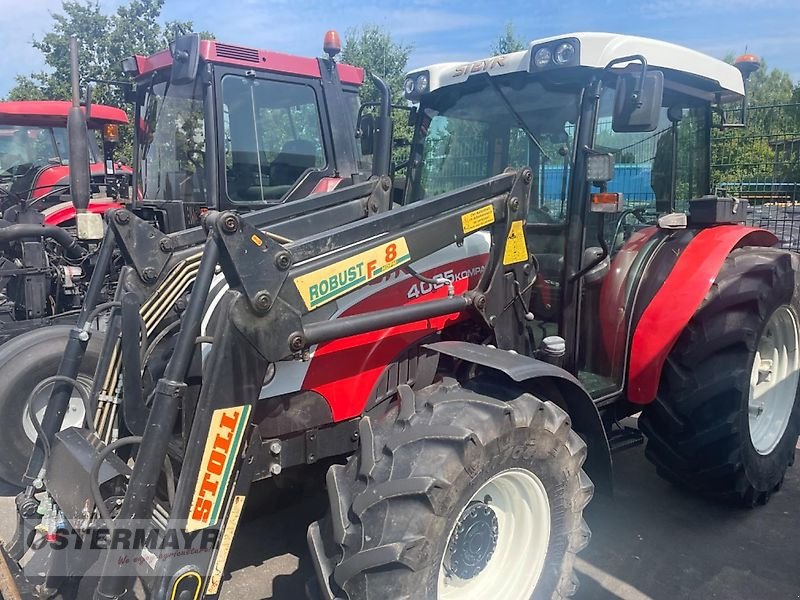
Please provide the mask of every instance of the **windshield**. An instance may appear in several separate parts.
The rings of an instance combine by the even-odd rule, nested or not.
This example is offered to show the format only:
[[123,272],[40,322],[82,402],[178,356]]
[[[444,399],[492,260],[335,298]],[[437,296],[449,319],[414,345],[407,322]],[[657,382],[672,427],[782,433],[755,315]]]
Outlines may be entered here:
[[190,202],[205,202],[204,166],[205,154],[205,139],[202,83],[198,80],[189,84],[181,85],[172,84],[168,81],[157,81],[145,87],[140,98],[137,122],[139,143],[138,154],[139,167],[138,183],[144,198],[156,200],[178,200]]
[[412,166],[410,200],[417,200],[452,190],[503,172],[508,167],[532,166],[536,178],[529,222],[562,222],[566,215],[567,181],[574,151],[575,127],[579,113],[580,87],[577,83],[554,86],[525,74],[496,78],[493,83],[484,77],[481,81],[445,88],[434,94],[423,108],[414,151],[422,155],[417,167]]
[[6,190],[22,191],[32,185],[36,173],[43,167],[62,164],[62,160],[51,128],[44,128],[33,126],[0,126],[0,186]]

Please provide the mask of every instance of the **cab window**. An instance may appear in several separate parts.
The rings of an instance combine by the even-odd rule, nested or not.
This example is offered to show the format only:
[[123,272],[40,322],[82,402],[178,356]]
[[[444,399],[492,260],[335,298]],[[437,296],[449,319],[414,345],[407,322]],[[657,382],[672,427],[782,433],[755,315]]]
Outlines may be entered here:
[[307,85],[226,74],[222,81],[225,172],[227,195],[232,203],[259,203],[279,201],[308,169],[322,169],[327,163],[322,138],[319,110],[315,90]]

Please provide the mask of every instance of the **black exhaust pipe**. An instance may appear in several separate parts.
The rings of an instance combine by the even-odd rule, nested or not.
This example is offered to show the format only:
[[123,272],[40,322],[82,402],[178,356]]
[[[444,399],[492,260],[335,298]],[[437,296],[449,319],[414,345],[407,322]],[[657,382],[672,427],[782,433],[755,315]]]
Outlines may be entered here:
[[70,190],[72,201],[78,213],[85,213],[88,207],[90,196],[90,169],[88,139],[87,117],[81,109],[80,102],[79,68],[77,38],[72,36],[69,43],[72,95],[72,106],[68,114],[67,127],[70,156],[69,162]]
[[373,169],[371,174],[378,176],[391,175],[391,156],[393,140],[393,122],[391,116],[391,93],[386,83],[379,77],[373,73],[369,74],[380,95],[378,116],[375,120],[374,135]]

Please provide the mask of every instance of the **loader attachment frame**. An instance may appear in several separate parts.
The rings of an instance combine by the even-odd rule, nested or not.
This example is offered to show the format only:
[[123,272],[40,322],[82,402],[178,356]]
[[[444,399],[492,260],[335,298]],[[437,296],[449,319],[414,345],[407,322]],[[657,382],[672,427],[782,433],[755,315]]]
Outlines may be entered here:
[[[115,376],[125,401],[142,408],[140,382],[131,372],[140,372],[139,333],[147,331],[148,322],[132,323],[138,307],[146,315],[141,299],[159,293],[160,286],[172,282],[171,273],[191,260],[195,269],[174,350],[150,400],[141,437],[123,437],[110,444],[88,431],[88,440],[98,448],[95,466],[129,441],[138,447],[133,468],[112,519],[94,489],[86,503],[98,507],[88,526],[72,526],[83,533],[109,525],[111,538],[129,522],[155,519],[157,487],[181,409],[192,403],[190,420],[184,419],[182,467],[167,515],[161,507],[161,523],[185,536],[202,532],[203,551],[150,560],[136,566],[156,598],[187,591],[209,597],[218,593],[225,561],[252,479],[278,474],[282,469],[354,451],[361,433],[358,417],[325,424],[307,435],[285,440],[285,451],[276,453],[272,440],[262,438],[252,416],[270,362],[303,359],[314,344],[438,316],[469,312],[494,335],[498,348],[531,355],[532,349],[524,318],[530,282],[535,276],[529,252],[514,234],[525,224],[532,177],[529,169],[510,172],[441,196],[390,211],[385,179],[244,215],[209,212],[203,228],[164,236],[147,234],[148,225],[123,209],[108,216],[108,239],[120,246],[127,265],[123,267],[111,332],[122,331],[122,341],[105,352],[97,373]],[[462,294],[329,320],[318,308],[453,244],[480,230],[490,231],[491,241],[487,265],[476,286]],[[195,349],[213,278],[221,269],[229,287],[218,307],[198,399],[186,398],[187,374]],[[119,555],[106,552],[95,598],[120,598],[130,589],[133,574],[119,575]],[[361,264],[366,273],[347,289],[310,292],[329,272]],[[26,492],[30,501],[42,488],[57,505],[68,475],[48,472],[46,464],[37,471],[42,478]],[[76,345],[65,357],[66,367],[80,362],[84,346]],[[334,212],[341,211],[339,225],[329,229]],[[49,440],[58,447],[67,443],[53,433]],[[214,478],[220,460],[224,465],[224,477]],[[95,307],[89,304],[84,325]],[[95,393],[103,385],[97,377]]]

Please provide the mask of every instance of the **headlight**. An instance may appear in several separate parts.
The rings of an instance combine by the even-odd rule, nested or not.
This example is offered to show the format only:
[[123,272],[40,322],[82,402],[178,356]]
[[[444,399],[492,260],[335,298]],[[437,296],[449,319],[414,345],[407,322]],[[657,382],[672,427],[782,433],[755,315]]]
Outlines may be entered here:
[[550,62],[552,54],[549,48],[543,47],[536,51],[534,58],[534,62],[537,67],[544,67]]
[[529,69],[532,71],[540,71],[571,66],[578,66],[580,63],[580,41],[576,38],[565,38],[560,40],[556,40],[532,47],[531,52]]
[[404,92],[406,99],[412,102],[418,102],[422,95],[430,91],[430,77],[428,71],[423,71],[409,74],[404,82]]
[[421,94],[427,91],[429,82],[427,75],[423,73],[418,76],[417,77],[414,84],[414,92],[417,94]]
[[554,62],[561,65],[566,64],[572,61],[576,54],[576,47],[570,42],[565,42],[558,45],[553,56]]

